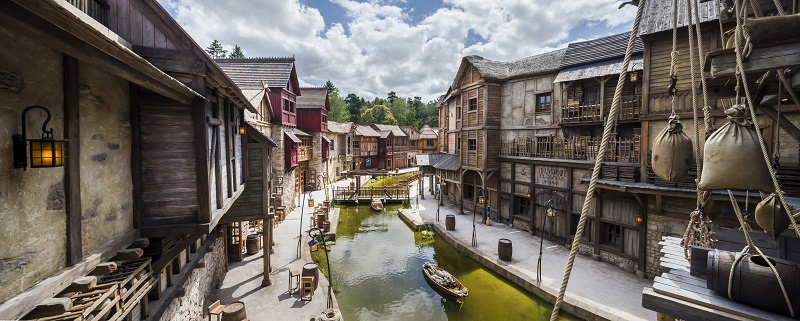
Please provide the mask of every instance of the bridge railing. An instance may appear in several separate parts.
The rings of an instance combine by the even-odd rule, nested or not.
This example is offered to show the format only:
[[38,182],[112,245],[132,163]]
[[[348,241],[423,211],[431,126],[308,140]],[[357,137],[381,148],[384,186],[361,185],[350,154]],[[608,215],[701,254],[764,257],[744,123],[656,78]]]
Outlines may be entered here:
[[408,186],[401,186],[371,187],[361,187],[361,189],[346,187],[336,187],[333,191],[333,201],[354,201],[357,199],[373,199],[396,200],[403,200],[409,198],[409,190]]

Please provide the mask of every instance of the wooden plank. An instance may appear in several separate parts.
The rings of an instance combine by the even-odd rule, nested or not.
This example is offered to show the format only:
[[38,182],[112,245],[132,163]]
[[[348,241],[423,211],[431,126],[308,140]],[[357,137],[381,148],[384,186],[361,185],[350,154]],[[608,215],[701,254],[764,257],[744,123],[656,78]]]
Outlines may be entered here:
[[[772,70],[788,68],[794,69],[800,66],[800,43],[797,42],[770,47],[758,48],[753,49],[749,60],[743,63],[744,70],[748,73],[762,73]],[[710,52],[708,56],[711,58],[710,67],[711,74],[713,78],[722,77],[732,77],[735,75],[736,63],[735,53],[727,52],[730,49],[724,49],[724,54]]]
[[676,286],[675,282],[663,279],[659,279],[666,283],[657,282],[652,285],[654,291],[677,299],[694,303],[722,311],[752,320],[761,320],[766,321],[773,320],[777,320],[778,315],[726,299],[709,290],[687,285],[680,287]]
[[71,267],[64,269],[50,277],[38,283],[21,294],[10,299],[0,305],[0,313],[3,319],[10,319],[15,320],[20,318],[42,301],[46,299],[54,296],[69,285],[77,278],[86,275],[95,269],[98,264],[110,258],[115,255],[117,251],[124,249],[137,238],[139,237],[137,230],[131,230],[108,245],[103,247],[104,250],[92,253],[86,257],[80,262]]
[[[208,145],[208,137],[207,126],[205,122],[206,112],[206,101],[199,98],[194,100],[193,113],[195,144],[195,159],[197,162],[195,166],[196,169],[199,222],[206,223],[211,222],[210,197],[210,184],[209,169],[206,160],[210,157],[207,155]],[[205,88],[204,79],[195,76],[195,87]]]
[[143,194],[142,167],[141,163],[142,157],[142,141],[140,133],[141,128],[138,86],[131,82],[129,91],[130,105],[131,140],[131,164],[132,186],[132,195],[133,193],[132,208],[134,217],[133,224],[134,228],[140,228],[142,225],[142,202]]
[[67,222],[67,241],[67,266],[73,266],[83,259],[82,247],[82,210],[80,177],[81,173],[80,162],[81,139],[80,134],[80,101],[79,60],[64,54],[63,61],[64,74],[63,79],[64,103],[64,136],[71,142],[67,144],[67,156],[64,187]]
[[642,307],[688,321],[718,321],[741,320],[748,320],[748,319],[716,309],[693,303],[679,300],[669,296],[656,292],[651,288],[644,288],[642,295]]

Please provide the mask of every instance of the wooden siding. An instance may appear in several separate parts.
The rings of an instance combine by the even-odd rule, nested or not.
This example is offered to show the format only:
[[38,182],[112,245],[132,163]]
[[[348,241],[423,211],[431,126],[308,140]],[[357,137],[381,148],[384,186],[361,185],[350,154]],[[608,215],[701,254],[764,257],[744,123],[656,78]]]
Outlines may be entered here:
[[491,86],[486,86],[487,90],[487,99],[488,103],[486,107],[487,108],[486,113],[487,116],[486,121],[486,125],[495,126],[500,126],[502,121],[501,111],[501,105],[502,87],[498,85],[494,86],[490,85]]
[[193,124],[190,106],[166,102],[147,101],[141,103],[139,115],[141,126],[142,201],[142,218],[144,226],[152,226],[181,223],[198,223],[198,205],[196,176],[195,141],[192,129]]
[[132,44],[157,48],[174,49],[179,48],[178,44],[182,42],[180,33],[170,29],[166,24],[161,21],[153,10],[144,4],[129,0],[108,0],[109,7],[107,27]]

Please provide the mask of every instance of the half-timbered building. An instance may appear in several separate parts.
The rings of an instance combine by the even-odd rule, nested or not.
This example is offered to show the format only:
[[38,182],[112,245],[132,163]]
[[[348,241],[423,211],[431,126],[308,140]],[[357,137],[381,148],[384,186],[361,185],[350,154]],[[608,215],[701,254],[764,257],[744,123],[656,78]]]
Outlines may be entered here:
[[[312,135],[312,142],[311,157],[308,164],[309,176],[313,175],[318,178],[322,176],[330,177],[331,173],[330,165],[332,141],[329,137],[329,130],[328,113],[330,109],[327,88],[323,87],[301,87],[303,95],[297,97],[298,128]],[[318,184],[324,184],[321,180]]]

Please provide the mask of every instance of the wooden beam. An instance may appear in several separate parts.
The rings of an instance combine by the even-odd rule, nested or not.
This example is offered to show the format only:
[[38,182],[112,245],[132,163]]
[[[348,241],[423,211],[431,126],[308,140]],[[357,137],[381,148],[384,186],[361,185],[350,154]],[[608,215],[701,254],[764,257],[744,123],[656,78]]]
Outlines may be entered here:
[[38,283],[21,294],[9,299],[0,306],[0,314],[3,319],[10,319],[15,320],[20,318],[32,309],[39,303],[45,299],[53,297],[69,285],[77,278],[86,275],[95,269],[98,264],[112,257],[120,250],[124,249],[138,237],[138,230],[130,230],[126,234],[102,247],[104,250],[93,253],[74,266],[64,269],[50,277]]
[[66,241],[67,245],[66,258],[67,266],[73,266],[83,259],[82,246],[82,209],[81,205],[80,162],[81,139],[80,134],[80,104],[79,61],[71,56],[63,55],[63,63],[64,127],[65,137],[70,141],[67,145],[67,158],[64,183],[67,233]]
[[132,83],[129,88],[130,108],[131,140],[131,161],[132,189],[133,197],[132,208],[134,217],[133,224],[134,228],[141,228],[143,225],[142,208],[143,196],[142,170],[141,140],[141,130],[140,111],[138,86]]
[[[796,42],[794,43],[784,44],[770,47],[754,48],[748,61],[743,62],[743,68],[746,73],[763,73],[772,70],[787,68],[795,69],[800,66],[800,43]],[[711,58],[710,69],[713,78],[722,77],[734,77],[736,68],[736,54],[730,49],[724,49],[716,52],[711,52],[708,57]]]
[[[206,121],[206,100],[197,97],[192,104],[192,113],[194,133],[197,187],[198,213],[198,222],[203,223],[208,223],[211,221],[210,186],[210,182],[208,161],[209,157],[208,152],[208,135]],[[204,82],[202,77],[195,76],[193,82],[193,86],[197,91],[197,87],[204,88]]]
[[170,264],[172,261],[179,253],[193,244],[200,238],[201,234],[193,234],[189,235],[171,248],[164,252],[159,259],[152,262],[152,267],[153,271],[158,271]]
[[137,56],[125,48],[119,43],[100,35],[98,31],[89,26],[77,22],[43,2],[37,1],[24,1],[17,3],[10,1],[2,1],[0,5],[0,24],[9,29],[29,36],[34,40],[45,46],[52,48],[86,63],[130,81],[164,96],[182,103],[190,103],[195,94],[178,81],[158,70],[142,58]]

